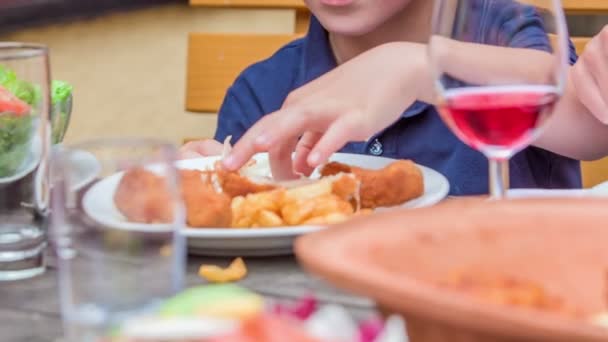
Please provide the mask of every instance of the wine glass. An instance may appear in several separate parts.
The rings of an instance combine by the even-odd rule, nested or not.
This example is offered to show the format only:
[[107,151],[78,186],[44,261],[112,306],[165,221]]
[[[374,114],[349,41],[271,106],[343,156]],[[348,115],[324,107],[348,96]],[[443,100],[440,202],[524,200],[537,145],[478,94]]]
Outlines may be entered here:
[[182,289],[185,270],[185,242],[181,229],[186,225],[178,176],[175,164],[176,149],[170,144],[150,139],[120,138],[95,140],[67,146],[60,146],[53,156],[52,226],[51,239],[58,261],[60,302],[67,341],[96,342],[122,327],[129,320],[154,312],[162,302]]
[[438,109],[444,121],[459,138],[471,147],[483,153],[489,160],[489,184],[491,199],[504,199],[508,186],[508,162],[513,155],[530,145],[538,136],[547,119],[552,113],[564,90],[569,56],[568,35],[563,9],[559,0],[528,0],[522,1],[500,0],[435,0],[431,36],[428,47],[430,64],[439,98]]

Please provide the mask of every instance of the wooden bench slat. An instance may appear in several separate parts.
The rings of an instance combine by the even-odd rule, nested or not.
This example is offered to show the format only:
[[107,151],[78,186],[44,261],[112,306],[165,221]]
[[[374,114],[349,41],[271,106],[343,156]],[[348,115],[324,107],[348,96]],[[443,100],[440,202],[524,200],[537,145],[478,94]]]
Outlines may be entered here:
[[306,7],[302,0],[190,0],[190,6],[197,6],[220,7],[230,7],[253,8],[273,8],[296,9],[305,9]]
[[[562,0],[562,5],[567,14],[597,14],[608,13],[608,0]],[[546,7],[549,2],[548,0],[521,0],[521,2],[527,3],[539,7]]]

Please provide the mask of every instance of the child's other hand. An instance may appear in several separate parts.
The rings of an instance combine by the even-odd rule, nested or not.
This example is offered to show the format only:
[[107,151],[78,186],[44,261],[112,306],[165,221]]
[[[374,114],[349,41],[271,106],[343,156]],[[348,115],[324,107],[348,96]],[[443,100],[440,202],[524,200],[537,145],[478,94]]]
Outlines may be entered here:
[[215,140],[211,139],[206,139],[202,140],[188,142],[179,149],[179,159],[190,159],[208,156],[214,156],[221,155],[223,151],[223,145]]
[[[427,65],[425,45],[410,43],[389,43],[368,51],[289,94],[281,109],[262,118],[236,144],[229,157],[224,160],[224,166],[234,171],[243,165],[257,152],[269,152],[273,176],[278,179],[296,178],[296,174],[308,174],[316,167],[327,161],[330,156],[351,141],[364,141],[391,124],[417,99],[425,100],[421,93],[433,88]],[[296,157],[292,162],[293,151]]]
[[580,58],[574,66],[571,73],[572,81],[576,90],[577,96],[581,102],[597,119],[605,124],[608,124],[608,25],[604,29],[589,42]]

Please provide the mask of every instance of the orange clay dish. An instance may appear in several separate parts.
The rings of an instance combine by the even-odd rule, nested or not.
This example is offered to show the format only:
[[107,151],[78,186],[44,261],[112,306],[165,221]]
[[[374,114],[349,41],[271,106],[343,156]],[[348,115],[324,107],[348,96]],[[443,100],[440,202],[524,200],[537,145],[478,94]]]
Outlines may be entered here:
[[[421,196],[424,190],[422,172],[412,161],[396,161],[382,170],[367,170],[343,164],[331,163],[323,167],[319,179],[306,179],[284,182],[275,182],[268,178],[255,176],[255,160],[238,172],[229,172],[222,169],[219,163],[211,170],[179,170],[181,181],[181,191],[185,205],[188,226],[195,228],[253,228],[310,225],[324,225],[342,222],[354,216],[369,214],[377,207],[396,206]],[[169,223],[172,216],[167,204],[163,177],[147,170],[138,168],[128,170],[124,173],[114,195],[114,202],[119,211],[131,222],[146,223]],[[227,139],[225,153],[229,150],[230,146]]]

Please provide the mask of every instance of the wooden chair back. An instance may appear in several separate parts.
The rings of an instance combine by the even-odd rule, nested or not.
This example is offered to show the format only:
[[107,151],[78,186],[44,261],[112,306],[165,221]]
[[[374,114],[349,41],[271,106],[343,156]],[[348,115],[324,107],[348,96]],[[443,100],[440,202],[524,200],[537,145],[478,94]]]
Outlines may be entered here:
[[268,58],[282,46],[300,36],[295,34],[228,34],[206,33],[194,33],[189,36],[187,67],[186,94],[186,107],[187,111],[214,113],[218,111],[227,90],[241,72],[250,65],[258,61]]

